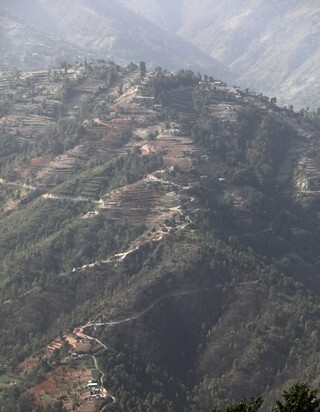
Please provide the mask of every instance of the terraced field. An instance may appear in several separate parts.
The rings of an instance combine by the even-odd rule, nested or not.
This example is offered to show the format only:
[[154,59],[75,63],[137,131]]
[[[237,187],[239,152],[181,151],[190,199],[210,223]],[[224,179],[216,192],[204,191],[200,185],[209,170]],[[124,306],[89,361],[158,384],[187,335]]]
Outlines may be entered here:
[[174,111],[178,118],[183,121],[187,121],[194,124],[198,119],[198,115],[194,107],[193,100],[193,95],[194,87],[182,87],[175,90],[170,94],[169,94],[167,106]]
[[[108,86],[103,74],[114,72],[114,67],[99,63],[92,68],[94,75],[86,76],[86,69],[82,64],[73,68],[15,74],[5,73],[0,74],[0,97],[12,107],[0,118],[0,125],[12,138],[12,145],[26,145],[25,163],[10,172],[9,177],[20,184],[28,184],[48,195],[48,199],[60,198],[77,199],[98,202],[106,219],[127,221],[133,224],[155,222],[175,207],[180,203],[173,200],[185,186],[200,180],[227,181],[227,165],[214,155],[207,156],[199,146],[195,145],[191,137],[181,132],[179,122],[164,123],[155,98],[140,95],[150,78],[140,79],[137,73],[119,70],[112,85]],[[102,194],[110,178],[100,166],[123,156],[133,150],[141,150],[142,155],[161,154],[163,161],[161,168],[173,175],[179,174],[180,186],[172,189],[160,179],[156,184],[145,179],[129,184],[117,183],[120,189]],[[200,118],[195,108],[193,101],[194,86],[181,86],[168,93],[165,106],[174,114],[175,118],[192,125]],[[208,107],[208,115],[223,121],[236,122],[238,109],[244,104],[229,100],[235,91],[222,85]],[[306,146],[299,144],[296,149],[292,148],[279,170],[278,181],[285,182],[292,170],[294,157],[304,152]],[[42,151],[51,142],[45,136],[69,133],[71,137],[68,148],[60,146],[53,150],[64,152],[55,154],[51,147]],[[316,159],[303,160],[306,173],[317,179],[318,169]],[[75,183],[75,178],[93,164],[97,165],[97,170],[83,179],[80,186]],[[260,104],[258,98],[248,96],[252,104]],[[67,128],[68,132],[63,132],[61,121]],[[67,100],[63,97],[66,87],[68,92]],[[18,101],[12,104],[13,95]],[[136,80],[141,84],[135,85]]]

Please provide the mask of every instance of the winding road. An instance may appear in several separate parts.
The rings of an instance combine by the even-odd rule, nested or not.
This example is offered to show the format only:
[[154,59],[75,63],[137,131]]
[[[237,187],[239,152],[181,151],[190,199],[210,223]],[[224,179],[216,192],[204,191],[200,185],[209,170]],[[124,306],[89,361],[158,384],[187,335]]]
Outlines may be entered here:
[[129,322],[137,319],[143,316],[163,300],[167,298],[173,297],[177,297],[187,295],[197,294],[203,292],[215,289],[223,285],[218,285],[213,287],[207,288],[203,288],[190,291],[182,291],[164,295],[158,298],[149,305],[148,307],[141,311],[131,315],[130,317],[124,319],[106,322],[92,322],[94,321],[89,322],[80,328],[81,332],[82,331],[87,328],[92,327],[109,326],[113,326]]
[[[117,402],[116,398],[108,392],[108,390],[103,386],[104,382],[104,378],[105,374],[99,367],[96,355],[108,349],[107,345],[106,345],[97,338],[86,333],[85,334],[85,329],[92,327],[113,326],[126,323],[137,319],[143,316],[154,308],[158,304],[163,300],[169,298],[175,297],[186,296],[201,293],[215,289],[224,287],[221,283],[212,287],[200,288],[192,290],[187,290],[179,291],[168,294],[163,295],[155,300],[148,306],[144,309],[139,312],[135,313],[130,316],[126,318],[112,321],[104,322],[99,322],[91,321],[82,326],[76,328],[76,332],[85,338],[92,340],[99,344],[103,348],[98,352],[92,356],[94,362],[95,368],[99,371],[100,375],[100,384],[103,389],[104,387],[104,395],[111,398],[113,402],[104,406],[99,412],[103,412]],[[256,281],[251,281],[234,284],[231,285],[233,286],[256,285],[259,284],[259,280],[254,280]]]

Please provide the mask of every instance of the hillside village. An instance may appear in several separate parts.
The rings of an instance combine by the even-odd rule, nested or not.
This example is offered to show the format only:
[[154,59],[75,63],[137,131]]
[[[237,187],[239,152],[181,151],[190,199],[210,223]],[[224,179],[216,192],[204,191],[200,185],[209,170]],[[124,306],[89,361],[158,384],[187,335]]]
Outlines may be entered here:
[[[126,205],[126,198],[134,199],[135,185],[139,184],[138,195],[141,189],[152,191],[149,205],[154,205],[156,193],[165,201],[159,190],[166,179],[165,170],[154,173],[145,180],[125,188],[126,197],[122,198],[122,192],[117,190],[112,194],[108,194],[106,199],[97,199],[96,194],[101,180],[100,176],[95,177],[96,183],[90,181],[90,189],[85,186],[74,196],[67,184],[63,185],[74,172],[83,170],[93,158],[98,163],[102,158],[106,161],[125,155],[128,150],[141,150],[146,156],[157,153],[164,153],[163,164],[168,171],[176,169],[181,173],[182,183],[179,189],[187,190],[188,185],[198,178],[223,179],[226,167],[217,164],[218,159],[210,158],[194,145],[190,137],[181,132],[177,123],[162,121],[161,105],[154,103],[154,97],[144,96],[140,94],[145,84],[154,76],[154,72],[149,73],[143,80],[139,79],[139,74],[121,71],[111,87],[107,87],[104,79],[96,79],[108,66],[103,63],[96,63],[91,70],[97,73],[94,80],[86,79],[86,68],[82,65],[53,71],[33,72],[17,74],[3,73],[0,80],[0,88],[5,102],[10,102],[15,110],[2,109],[1,128],[12,137],[10,144],[18,150],[30,151],[33,145],[42,144],[43,136],[48,134],[57,127],[56,115],[62,119],[58,124],[70,122],[71,132],[79,118],[83,118],[82,111],[87,104],[99,112],[82,121],[76,140],[63,154],[54,154],[58,147],[40,156],[33,155],[25,161],[25,165],[4,173],[2,178],[3,184],[14,185],[25,197],[32,191],[41,191],[44,199],[54,199],[57,195],[80,202],[97,201],[97,208],[109,215],[113,213],[119,214],[123,202],[127,220],[135,219],[127,209],[133,210],[138,222],[142,217],[137,215],[142,205],[130,204]],[[261,110],[268,111],[268,105],[262,96],[241,91],[237,88],[229,87],[219,81],[207,82],[199,81],[199,89],[213,88],[221,98],[216,102],[208,106],[209,114],[223,121],[235,121],[237,111],[245,102]],[[175,111],[175,115],[192,123],[198,119],[192,103],[193,87],[186,87],[174,95],[174,101],[168,105],[169,109]],[[298,143],[302,155],[299,165],[310,162],[303,155],[307,146],[314,144],[311,136],[316,136],[316,132],[312,130],[305,135],[306,140]],[[284,109],[278,114],[287,117],[289,125],[299,132],[299,124],[290,115],[289,109]],[[62,101],[64,93],[70,93],[67,103]],[[15,202],[10,199],[8,208],[15,208]],[[143,83],[138,87],[134,85],[134,78]],[[144,127],[147,117],[149,126]],[[142,198],[148,199],[147,191]],[[23,92],[26,87],[32,92]],[[158,189],[151,189],[157,183]],[[56,188],[58,182],[62,189]],[[150,136],[156,136],[151,141]],[[157,215],[161,208],[157,208]]]
[[[21,385],[29,375],[39,373],[38,364],[42,362],[41,378],[22,392],[35,395],[36,402],[43,407],[60,400],[67,411],[92,412],[97,408],[120,403],[119,391],[126,391],[125,385],[115,388],[116,362],[113,357],[121,345],[116,339],[118,333],[130,342],[129,331],[137,325],[137,335],[147,333],[143,322],[164,309],[167,302],[174,306],[213,292],[214,299],[203,298],[209,308],[225,293],[232,302],[232,293],[238,293],[250,307],[259,293],[267,297],[270,278],[263,275],[272,269],[247,269],[262,264],[259,258],[243,258],[245,271],[235,276],[242,264],[233,269],[235,258],[217,256],[210,266],[216,272],[230,266],[224,277],[209,280],[205,274],[174,277],[170,274],[181,264],[190,269],[183,259],[193,259],[200,274],[202,263],[210,260],[199,247],[204,243],[209,256],[215,254],[206,243],[210,236],[220,237],[221,245],[239,236],[247,253],[258,253],[266,246],[277,249],[270,259],[266,252],[265,260],[279,270],[296,265],[317,265],[308,248],[307,228],[298,213],[308,213],[315,232],[320,223],[315,213],[319,192],[319,131],[302,112],[297,114],[289,107],[278,107],[274,99],[186,70],[175,73],[160,69],[150,72],[132,63],[124,69],[114,63],[101,60],[68,65],[52,71],[0,72],[0,127],[1,131],[0,218],[3,271],[1,302],[6,319],[15,319],[15,335],[7,336],[3,351],[8,351],[19,335],[21,356],[4,364],[13,386]],[[218,329],[215,319],[201,322],[208,340]],[[33,301],[37,307],[34,323],[24,320]],[[164,263],[164,276],[158,267],[157,254],[179,263]],[[21,271],[25,270],[19,291],[10,281]],[[317,282],[309,266],[308,283]],[[203,382],[196,390],[210,393]],[[280,202],[294,204],[283,210]],[[44,314],[43,305],[49,305],[48,316]],[[232,343],[234,330],[226,339]],[[111,366],[106,370],[105,354]],[[284,234],[288,232],[290,240],[286,243]],[[305,246],[295,246],[305,239]],[[200,227],[206,235],[198,235]],[[226,245],[224,253],[231,253]],[[19,267],[10,264],[19,261]]]

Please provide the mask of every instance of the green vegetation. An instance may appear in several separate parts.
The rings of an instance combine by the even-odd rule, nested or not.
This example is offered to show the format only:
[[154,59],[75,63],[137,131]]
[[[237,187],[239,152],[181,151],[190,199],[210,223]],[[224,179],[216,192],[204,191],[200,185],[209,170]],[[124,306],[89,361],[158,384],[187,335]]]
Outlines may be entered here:
[[[276,401],[276,406],[271,408],[271,412],[314,412],[318,411],[319,404],[320,400],[317,396],[317,390],[308,388],[306,384],[295,384],[287,391],[283,392],[284,402]],[[17,397],[17,411],[21,410],[29,412],[63,412],[67,410],[63,408],[62,400],[46,407],[35,406],[32,395],[21,395],[16,389],[11,395]],[[258,412],[264,400],[260,398],[250,400],[244,399],[223,409],[214,409],[213,412]],[[165,410],[169,411],[173,410],[170,405],[165,403],[161,396],[154,397],[149,393],[144,406],[140,405],[139,410],[147,411],[160,410]],[[128,411],[133,410],[136,406],[131,398],[127,398],[123,397],[119,403],[120,410]],[[10,403],[6,402],[6,411],[13,411],[10,405]],[[11,400],[9,395],[6,401]],[[3,401],[1,398],[0,405]]]
[[0,385],[5,384],[3,385],[9,384],[14,381],[14,378],[11,377],[6,375],[1,375],[0,378]]
[[[320,374],[318,321],[319,311],[319,202],[317,190],[306,190],[308,180],[317,178],[319,152],[315,114],[281,110],[274,101],[229,87],[224,83],[183,69],[175,74],[159,68],[149,74],[143,62],[123,69],[111,62],[98,61],[64,67],[55,71],[30,74],[28,83],[23,73],[0,76],[0,101],[6,117],[1,117],[0,250],[0,315],[2,331],[0,339],[1,375],[17,377],[17,385],[1,384],[1,410],[42,411],[26,390],[42,381],[59,366],[93,369],[93,357],[81,361],[68,355],[69,347],[54,350],[51,358],[41,360],[25,372],[21,362],[39,351],[54,339],[77,328],[106,345],[107,349],[99,350],[95,355],[105,386],[116,400],[110,408],[121,411],[169,411],[182,412],[229,411],[281,410],[290,397],[276,403],[279,393],[298,379],[312,385]],[[49,392],[47,411],[63,407]]]
[[239,402],[235,404],[229,406],[221,410],[214,409],[213,412],[257,412],[262,404],[263,402],[262,398],[256,398],[258,399],[248,400],[242,400]]
[[[285,390],[282,395],[285,401],[276,401],[276,406],[271,408],[271,412],[315,412],[319,410],[320,400],[317,395],[317,389],[311,389],[305,384],[294,384],[289,390]],[[263,400],[260,396],[259,398],[250,400],[245,399],[235,404],[229,406],[221,410],[214,409],[213,412],[257,412],[263,403]]]
[[296,384],[288,390],[284,391],[283,395],[284,401],[276,401],[277,406],[271,410],[274,412],[310,412],[319,410],[320,400],[317,395],[317,389],[309,389],[306,384]]

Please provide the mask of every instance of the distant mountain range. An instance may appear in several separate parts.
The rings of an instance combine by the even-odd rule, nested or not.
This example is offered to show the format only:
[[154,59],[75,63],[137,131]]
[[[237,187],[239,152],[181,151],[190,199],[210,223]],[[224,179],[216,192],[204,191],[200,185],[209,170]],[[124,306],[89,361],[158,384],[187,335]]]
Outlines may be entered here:
[[[161,28],[140,15],[130,10],[117,1],[101,1],[73,0],[66,2],[60,0],[53,2],[45,0],[31,0],[26,3],[17,1],[5,1],[2,10],[2,27],[1,31],[2,43],[10,51],[8,59],[1,64],[0,68],[33,68],[43,61],[43,54],[47,54],[47,50],[55,55],[55,59],[44,59],[51,63],[57,60],[67,60],[72,62],[84,56],[96,58],[112,59],[124,64],[131,61],[138,62],[143,59],[150,66],[164,66],[170,69],[190,68],[195,71],[205,71],[212,75],[228,80],[232,78],[230,69],[186,40]],[[30,48],[30,42],[32,46],[31,56],[38,57],[37,63],[25,57],[21,50]]]
[[207,73],[223,80],[278,98],[281,103],[292,104],[296,107],[319,107],[320,37],[320,7],[315,0],[298,1],[234,0],[200,0],[196,2],[189,0],[113,0],[107,2],[100,0],[72,0],[68,1],[30,0],[26,2],[4,0],[1,7],[0,46],[5,57],[1,63],[0,68],[33,68],[56,64],[61,60],[75,61],[86,57],[112,59],[122,63],[144,60],[149,67],[160,66],[175,70],[182,67]]
[[320,106],[319,100],[320,46],[320,7],[319,2],[312,0],[301,1],[283,0],[279,2],[262,0],[200,0],[196,2],[189,0],[175,1],[173,6],[168,0],[121,0],[124,4],[159,25],[190,41],[202,50],[239,73],[237,80],[241,85],[278,97],[284,102],[300,106]]

